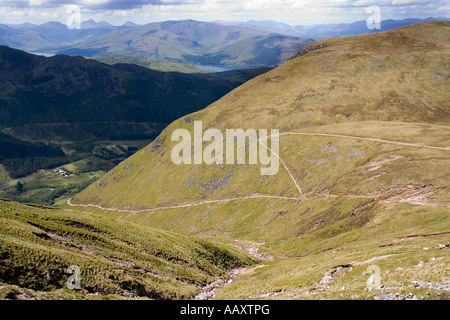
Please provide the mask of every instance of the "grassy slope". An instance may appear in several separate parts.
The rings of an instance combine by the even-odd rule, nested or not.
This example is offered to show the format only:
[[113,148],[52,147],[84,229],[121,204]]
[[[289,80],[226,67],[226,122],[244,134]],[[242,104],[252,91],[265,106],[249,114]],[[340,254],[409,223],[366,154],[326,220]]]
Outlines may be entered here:
[[[437,76],[438,72],[445,75],[448,58],[448,23],[428,22],[377,34],[321,40],[331,46],[287,62],[278,68],[248,82],[205,109],[188,117],[203,121],[203,128],[278,128],[282,131],[294,131],[311,126],[299,132],[319,131],[335,133],[337,129],[344,134],[362,135],[364,129],[370,137],[395,139],[425,144],[431,140],[442,147],[450,133],[446,126],[435,126],[448,124],[449,103],[448,78]],[[287,172],[281,169],[278,175],[264,178],[259,175],[259,166],[176,166],[171,162],[170,151],[176,143],[170,141],[170,135],[176,128],[186,128],[192,131],[193,125],[184,119],[179,119],[166,128],[158,139],[161,143],[153,144],[134,155],[105,176],[101,185],[94,184],[76,197],[74,202],[99,204],[108,207],[124,207],[140,209],[191,202],[202,199],[216,199],[261,193],[276,195],[295,195],[296,191]],[[334,191],[347,192],[361,190],[359,185],[339,183],[341,166],[335,160],[354,152],[360,156],[343,157],[345,164],[357,164],[343,169],[347,177],[350,172],[358,180],[362,170],[372,162],[382,160],[385,154],[394,153],[399,149],[406,154],[401,161],[387,163],[390,167],[410,161],[426,161],[426,157],[445,160],[446,151],[424,151],[426,155],[413,155],[417,148],[383,144],[383,149],[379,149],[380,143],[339,139],[292,137],[281,137],[280,153],[300,180],[307,178],[306,191],[323,184],[310,181],[324,172],[330,171]],[[438,186],[442,187],[444,170],[429,170],[432,165],[430,161],[419,168],[407,166],[400,171],[392,170],[390,181],[400,178],[404,180],[406,169],[414,176],[418,168],[423,179],[426,174],[437,175]],[[330,159],[322,165],[310,165],[309,161],[318,161],[308,154],[315,148],[321,148],[329,143],[335,144],[339,152],[328,152]],[[370,192],[380,187],[390,189],[388,180],[376,186],[366,186],[363,192]],[[215,183],[228,175],[231,179],[228,184],[214,188]],[[395,125],[398,133],[393,136],[385,129]],[[336,123],[342,123],[340,127],[330,126]],[[406,186],[409,181],[402,181],[401,186]],[[323,152],[316,150],[317,158]],[[401,137],[403,132],[408,132],[407,136]],[[294,147],[300,143],[302,148]]]
[[1,246],[0,281],[11,286],[1,287],[0,294],[3,298],[18,291],[15,286],[42,292],[34,293],[42,298],[53,296],[71,298],[74,293],[64,288],[68,275],[63,271],[70,265],[80,266],[82,289],[75,295],[81,299],[88,293],[99,293],[103,295],[112,295],[116,298],[130,293],[136,296],[160,299],[188,298],[198,292],[198,288],[225,274],[226,270],[235,267],[254,263],[256,259],[234,248],[204,240],[196,240],[169,232],[159,231],[114,219],[77,211],[69,211],[31,206],[0,200],[0,230]]
[[0,185],[3,185],[7,183],[10,179],[8,173],[3,166],[4,165],[0,165]]
[[[191,235],[219,237],[226,242],[237,238],[266,243],[259,251],[272,254],[276,259],[253,272],[242,276],[232,285],[221,290],[217,298],[368,298],[382,293],[378,290],[370,293],[366,287],[368,265],[377,264],[382,270],[382,284],[395,288],[384,292],[415,292],[427,298],[436,298],[435,290],[411,288],[410,282],[416,280],[441,283],[449,279],[449,249],[439,249],[437,244],[449,244],[448,201],[449,151],[337,137],[291,135],[280,137],[280,155],[307,196],[306,201],[274,199],[251,199],[143,212],[113,212],[92,208],[86,209],[141,224]],[[448,147],[449,135],[448,47],[449,27],[448,22],[427,22],[383,33],[323,40],[327,47],[289,61],[276,69],[250,81],[207,108],[189,116],[189,120],[202,120],[204,128],[278,128],[282,131],[339,134],[442,147]],[[298,196],[298,192],[286,171],[282,167],[276,176],[260,177],[259,166],[174,166],[170,159],[170,150],[176,144],[169,141],[171,132],[180,127],[192,130],[192,124],[184,118],[176,121],[160,135],[161,145],[153,144],[131,157],[102,178],[102,183],[93,185],[75,197],[74,202],[131,210],[153,208],[258,194]],[[349,263],[324,292],[313,290],[327,270]],[[421,200],[423,205],[391,201],[396,196],[410,202]],[[406,195],[413,188],[419,190],[416,198]],[[415,267],[421,260],[426,262],[423,268]],[[379,167],[373,164],[382,161]]]

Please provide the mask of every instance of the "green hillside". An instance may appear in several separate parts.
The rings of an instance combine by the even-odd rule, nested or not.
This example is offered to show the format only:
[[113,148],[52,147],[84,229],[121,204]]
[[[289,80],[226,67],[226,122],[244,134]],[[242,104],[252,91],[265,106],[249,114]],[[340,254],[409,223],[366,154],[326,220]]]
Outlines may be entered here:
[[24,140],[46,142],[76,142],[89,139],[136,140],[154,139],[167,124],[180,117],[203,108],[248,80],[271,69],[268,68],[230,71],[218,74],[186,74],[151,70],[131,64],[119,64],[112,66],[88,59],[60,55],[48,58],[34,55],[0,45],[0,84],[3,89],[0,93],[0,128],[3,132]]
[[[0,83],[3,89],[0,95],[0,126],[18,126],[26,124],[52,124],[58,130],[57,125],[79,123],[86,126],[85,130],[91,129],[85,135],[91,134],[104,137],[108,135],[108,124],[114,121],[117,125],[131,123],[154,125],[166,124],[184,115],[203,108],[224,95],[250,78],[270,70],[265,68],[255,70],[233,71],[220,77],[203,74],[194,75],[178,73],[165,73],[129,64],[108,65],[89,59],[59,55],[49,58],[30,54],[0,45]],[[119,128],[109,134],[120,136]],[[128,130],[128,137],[135,132]]]
[[[244,84],[207,108],[175,121],[150,145],[123,162],[70,201],[70,205],[133,222],[189,235],[218,237],[226,242],[237,239],[259,243],[259,252],[273,257],[219,292],[218,298],[333,298],[337,299],[368,298],[385,293],[414,293],[424,298],[437,298],[449,276],[450,239],[448,178],[450,165],[449,90],[449,23],[430,21],[386,32],[358,36],[326,39],[311,44],[283,65]],[[176,143],[170,141],[174,129],[184,128],[193,133],[193,120],[203,121],[203,129],[280,129],[280,171],[274,176],[261,176],[260,165],[174,165],[169,154]],[[381,269],[384,289],[367,291],[368,267],[374,264]],[[425,284],[411,285],[412,280],[441,284],[441,289],[431,290]]]
[[[0,267],[0,298],[19,299],[34,297],[40,299],[129,298],[137,297],[155,299],[173,299],[188,298],[198,293],[202,287],[220,277],[227,277],[227,270],[256,262],[255,258],[233,247],[205,240],[197,240],[169,232],[160,231],[110,218],[83,212],[25,205],[7,201],[0,199],[0,250],[1,254]],[[66,286],[69,275],[64,271],[71,265],[79,266],[81,273],[81,290],[69,290]]]

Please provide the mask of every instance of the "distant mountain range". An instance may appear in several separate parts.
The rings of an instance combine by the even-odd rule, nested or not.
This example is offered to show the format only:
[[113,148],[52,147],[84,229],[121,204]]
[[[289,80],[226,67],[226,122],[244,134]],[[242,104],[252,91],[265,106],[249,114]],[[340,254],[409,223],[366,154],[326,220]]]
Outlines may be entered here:
[[92,19],[81,23],[81,29],[68,29],[66,25],[59,22],[52,21],[39,25],[27,23],[21,24],[0,24],[0,45],[4,45],[31,52],[39,52],[50,53],[51,48],[70,45],[112,32],[118,30],[122,30],[136,27],[137,25],[131,22],[127,22],[122,26],[114,26],[104,21],[96,22]]
[[434,18],[433,16],[425,19],[411,18],[400,20],[394,20],[390,19],[381,21],[381,29],[368,29],[367,22],[363,20],[350,23],[328,24],[323,24],[307,26],[303,25],[291,26],[287,24],[269,20],[263,21],[233,22],[217,21],[217,23],[230,26],[239,26],[287,35],[298,37],[311,38],[315,39],[315,40],[332,37],[347,36],[384,31],[395,29],[406,25],[410,25],[421,21],[440,20],[448,20],[448,18],[442,17]]
[[[211,73],[211,71],[204,70],[188,64],[183,64],[174,62],[170,62],[158,61],[147,59],[134,57],[130,56],[114,55],[107,55],[103,56],[97,56],[92,58],[103,63],[112,65],[120,63],[132,64],[151,69],[166,72],[196,73]],[[225,71],[230,71],[228,70],[222,70]]]
[[160,61],[199,65],[208,65],[247,68],[264,66],[269,67],[278,66],[315,39],[362,34],[384,31],[426,20],[446,20],[446,17],[421,19],[385,20],[381,22],[381,29],[368,30],[365,20],[351,23],[329,24],[310,26],[292,26],[274,21],[227,22],[223,21],[205,22],[192,20],[159,22],[139,25],[130,21],[120,26],[114,26],[105,21],[97,22],[90,20],[83,22],[80,29],[68,29],[66,25],[59,22],[48,22],[41,25],[30,24],[6,25],[0,24],[0,44],[34,53],[46,55],[63,54],[75,56],[93,57],[103,55],[121,55]]
[[[79,142],[80,148],[70,152],[78,157],[81,149],[89,158],[67,164],[60,151],[69,154],[66,140],[61,143],[63,151],[50,144],[32,145],[14,139],[36,123],[56,136],[66,124],[72,137],[89,122],[91,135],[114,134],[125,123],[131,124],[122,133],[139,133],[136,121],[148,121],[148,127],[198,107],[241,82],[268,69],[246,70],[212,74],[163,73],[128,64],[107,65],[91,59],[59,55],[47,58],[0,46],[0,130],[0,177],[9,187],[0,196],[25,202],[55,205],[59,208],[20,204],[0,199],[0,299],[115,299],[315,300],[448,300],[449,213],[450,66],[450,21],[426,21],[389,31],[316,40],[280,66],[252,79],[200,111],[181,116],[165,128],[157,138],[125,159],[130,150],[122,141],[102,141],[102,145],[90,146],[88,139]],[[157,29],[155,40],[167,33],[167,46],[175,39],[195,39],[188,27],[177,30],[169,23],[170,30]],[[193,164],[176,164],[174,160],[181,141],[172,141],[173,132],[183,129],[183,156]],[[78,266],[81,278],[80,290],[67,289],[72,277],[64,271],[69,266]],[[206,24],[202,29],[211,46],[224,41],[222,32],[209,37]],[[71,175],[54,179],[56,167]],[[104,160],[120,160],[110,171]],[[276,171],[270,176],[260,171],[270,165]],[[17,179],[27,175],[21,183],[8,178],[12,171]],[[49,169],[30,175],[38,165]],[[92,172],[101,164],[106,173]],[[21,129],[11,126],[26,123]],[[136,42],[128,45],[140,49]]]
[[213,65],[237,67],[255,67],[264,66],[273,67],[279,65],[306,45],[310,43],[313,39],[306,39],[238,26],[225,26],[220,24],[190,20],[184,21],[170,21],[154,23],[123,30],[118,30],[79,43],[71,46],[58,48],[55,52],[71,55],[81,55],[87,57],[110,54],[131,56],[156,60],[205,65]]

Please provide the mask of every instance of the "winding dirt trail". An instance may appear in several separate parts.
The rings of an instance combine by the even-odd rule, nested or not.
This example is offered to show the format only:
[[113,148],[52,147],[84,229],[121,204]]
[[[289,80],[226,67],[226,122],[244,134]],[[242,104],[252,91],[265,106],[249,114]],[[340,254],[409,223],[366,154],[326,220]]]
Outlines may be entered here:
[[262,142],[262,140],[266,140],[274,136],[295,135],[317,136],[334,137],[352,139],[363,140],[367,141],[387,143],[392,144],[404,146],[410,146],[422,148],[438,149],[439,150],[450,151],[450,147],[439,147],[413,143],[407,143],[395,141],[385,140],[376,138],[372,138],[353,136],[335,134],[315,133],[311,133],[303,132],[305,133],[291,132],[285,132],[277,135],[273,135],[263,138],[259,139],[259,143],[265,148],[274,154],[280,161],[290,176],[298,191],[301,196],[303,196],[302,191],[298,183],[291,172],[288,167],[278,154],[271,150],[267,145]]
[[[261,145],[272,153],[278,158],[289,175],[299,193],[299,197],[292,197],[268,195],[254,195],[224,199],[214,200],[206,200],[193,203],[179,205],[167,206],[138,210],[129,210],[103,207],[99,205],[89,204],[72,204],[70,198],[67,202],[68,205],[72,207],[93,207],[109,211],[133,213],[148,212],[152,212],[160,210],[195,207],[207,204],[224,203],[241,200],[252,199],[277,199],[301,201],[313,199],[318,199],[319,195],[308,197],[309,194],[304,195],[297,181],[288,167],[281,157],[265,144],[262,141],[275,136],[295,135],[312,136],[317,136],[334,137],[361,140],[399,145],[442,150],[446,151],[450,151],[450,147],[442,147],[432,146],[414,143],[409,143],[373,138],[353,136],[335,134],[299,132],[284,132],[279,134],[265,137],[258,140]],[[426,205],[435,207],[440,205],[421,200],[420,202],[416,199],[421,194],[416,194],[416,198],[412,199],[410,196],[404,198],[400,197],[387,199],[380,202],[407,202],[418,205]],[[336,195],[326,194],[325,198],[334,197],[365,198],[371,198],[371,195]]]
[[159,207],[147,209],[137,210],[129,210],[114,208],[109,208],[103,207],[99,205],[87,204],[72,204],[70,198],[67,202],[68,205],[72,207],[83,207],[87,208],[91,207],[98,208],[104,210],[111,211],[132,213],[149,212],[161,210],[184,208],[199,206],[207,204],[224,203],[241,200],[254,199],[272,199],[293,200],[300,201],[304,199],[300,197],[290,197],[267,195],[253,195],[249,196],[231,198],[215,200],[206,200],[188,204],[168,206]]
[[289,132],[281,134],[284,135],[299,135],[320,136],[335,137],[353,139],[369,141],[375,142],[379,142],[392,144],[405,146],[409,146],[423,148],[435,149],[447,151],[450,151],[450,147],[440,147],[414,143],[409,143],[394,141],[386,140],[375,138],[361,137],[335,134],[313,133],[300,133]]

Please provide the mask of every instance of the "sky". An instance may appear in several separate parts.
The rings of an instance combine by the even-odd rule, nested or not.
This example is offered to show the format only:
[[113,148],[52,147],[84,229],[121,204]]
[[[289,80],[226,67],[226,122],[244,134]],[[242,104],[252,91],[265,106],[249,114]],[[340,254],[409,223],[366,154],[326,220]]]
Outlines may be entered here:
[[420,18],[435,17],[450,17],[450,0],[415,0],[411,1],[403,0],[382,0],[378,1],[364,0],[351,1],[347,0],[326,0],[322,1],[306,0],[129,0],[0,0],[0,23],[30,23],[39,24],[51,21],[67,22],[71,14],[76,11],[72,8],[78,8],[81,15],[81,21],[92,19],[96,21],[106,21],[114,25],[120,25],[128,21],[143,24],[160,21],[193,19],[203,21],[212,21],[223,20],[228,21],[273,20],[291,25],[306,25],[353,22],[360,20],[367,20],[371,15],[367,8],[374,5],[380,8],[381,20],[390,19]]

